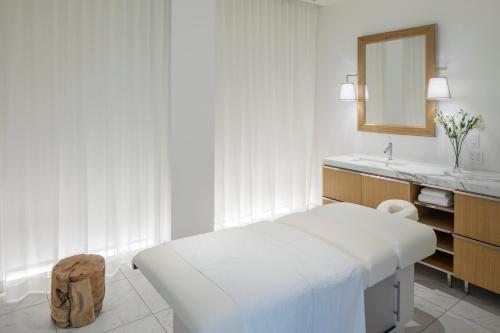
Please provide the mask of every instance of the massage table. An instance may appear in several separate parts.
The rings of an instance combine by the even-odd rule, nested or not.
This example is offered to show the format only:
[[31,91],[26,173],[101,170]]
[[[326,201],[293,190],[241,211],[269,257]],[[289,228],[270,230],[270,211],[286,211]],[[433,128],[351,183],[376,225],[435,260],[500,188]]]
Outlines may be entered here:
[[368,332],[399,332],[413,318],[414,263],[434,253],[436,246],[436,237],[432,229],[420,223],[365,207],[347,203],[337,203],[285,216],[273,222],[261,222],[243,227],[233,228],[176,240],[140,252],[133,260],[133,268],[138,268],[174,310],[174,333],[180,333],[335,332],[349,333]]

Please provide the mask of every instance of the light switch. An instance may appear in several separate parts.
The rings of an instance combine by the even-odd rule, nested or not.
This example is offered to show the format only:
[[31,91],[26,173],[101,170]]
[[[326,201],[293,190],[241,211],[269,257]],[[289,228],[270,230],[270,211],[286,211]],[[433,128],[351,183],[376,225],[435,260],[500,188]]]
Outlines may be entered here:
[[479,149],[480,147],[480,135],[475,133],[471,133],[473,134],[469,134],[468,140],[469,146],[470,148],[475,149]]
[[469,161],[475,164],[483,164],[483,160],[484,156],[483,155],[483,151],[468,151]]

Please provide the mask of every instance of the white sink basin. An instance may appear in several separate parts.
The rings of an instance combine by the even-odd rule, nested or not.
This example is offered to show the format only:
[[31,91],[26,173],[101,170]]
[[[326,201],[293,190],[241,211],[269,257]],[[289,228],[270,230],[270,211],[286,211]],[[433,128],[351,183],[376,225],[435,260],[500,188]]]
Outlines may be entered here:
[[389,160],[381,158],[371,157],[356,157],[352,160],[355,161],[366,162],[375,163],[388,166],[403,166],[407,164],[405,162],[399,161]]

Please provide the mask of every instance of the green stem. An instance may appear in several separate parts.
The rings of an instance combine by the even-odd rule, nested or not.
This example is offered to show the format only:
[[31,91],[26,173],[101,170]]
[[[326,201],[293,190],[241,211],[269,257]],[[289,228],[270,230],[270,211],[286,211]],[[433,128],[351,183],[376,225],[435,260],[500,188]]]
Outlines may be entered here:
[[453,139],[449,137],[448,137],[452,146],[453,150],[454,150],[455,158],[455,168],[457,168],[457,148],[455,143]]
[[466,132],[458,137],[456,140],[456,149],[454,146],[455,156],[455,164],[454,168],[457,169],[460,167],[460,157],[463,146],[464,143],[467,136],[468,132]]
[[460,156],[463,146],[464,143],[467,136],[468,132],[466,133],[462,136],[459,148],[458,155],[459,156]]

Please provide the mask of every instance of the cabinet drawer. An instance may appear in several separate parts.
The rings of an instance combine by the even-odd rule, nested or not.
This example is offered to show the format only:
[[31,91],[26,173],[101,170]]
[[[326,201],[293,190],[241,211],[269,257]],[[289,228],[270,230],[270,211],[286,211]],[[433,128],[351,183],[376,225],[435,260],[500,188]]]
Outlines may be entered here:
[[333,168],[325,167],[323,169],[323,196],[335,200],[354,203],[361,204],[361,176],[359,173],[341,170]]
[[481,241],[495,245],[500,247],[500,200],[491,199],[460,193],[456,193],[455,198],[455,233]]
[[409,182],[394,180],[386,178],[374,176],[362,175],[362,205],[375,208],[383,201],[391,199],[399,199],[409,201],[413,200],[411,192],[414,187]]
[[459,236],[454,236],[454,275],[459,278],[470,282],[474,284],[500,294],[500,247],[498,247],[463,238]]
[[325,205],[326,205],[334,203],[338,203],[339,201],[331,199],[324,197],[322,199],[322,204]]

